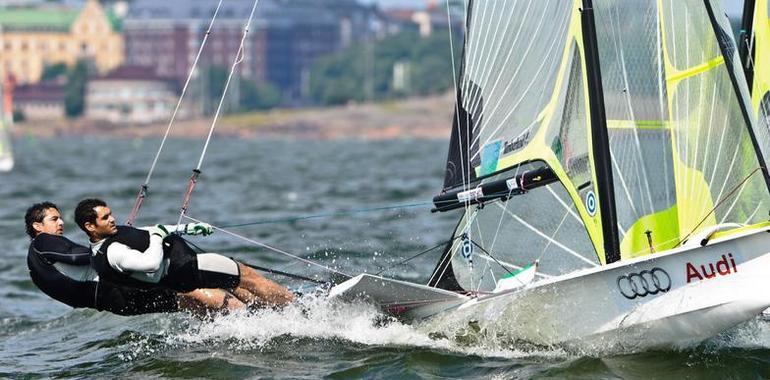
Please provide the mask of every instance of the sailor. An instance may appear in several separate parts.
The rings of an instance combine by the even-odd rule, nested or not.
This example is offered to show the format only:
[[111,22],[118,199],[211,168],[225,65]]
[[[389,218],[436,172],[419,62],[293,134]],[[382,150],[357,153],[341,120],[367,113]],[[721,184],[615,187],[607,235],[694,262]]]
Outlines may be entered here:
[[166,289],[156,289],[146,290],[114,285],[100,281],[97,274],[90,264],[91,252],[89,248],[75,243],[63,236],[64,223],[58,208],[53,202],[43,202],[32,205],[27,211],[25,217],[26,233],[32,238],[28,252],[27,261],[31,279],[38,288],[49,296],[74,308],[90,308],[122,315],[133,315],[151,313],[173,312],[184,310],[200,314],[209,311],[244,308],[243,303],[219,290],[203,289],[186,294],[182,294]]
[[261,276],[251,268],[219,254],[209,253],[196,254],[177,234],[169,234],[173,231],[195,234],[207,235],[213,232],[211,226],[202,222],[176,226],[159,225],[142,229],[117,225],[110,209],[104,201],[97,199],[85,199],[78,204],[75,211],[76,224],[89,236],[91,244],[91,264],[102,280],[121,285],[147,289],[167,289],[184,292],[200,288],[216,288],[227,289],[241,301],[253,306],[281,306],[293,301],[293,294],[283,287]]

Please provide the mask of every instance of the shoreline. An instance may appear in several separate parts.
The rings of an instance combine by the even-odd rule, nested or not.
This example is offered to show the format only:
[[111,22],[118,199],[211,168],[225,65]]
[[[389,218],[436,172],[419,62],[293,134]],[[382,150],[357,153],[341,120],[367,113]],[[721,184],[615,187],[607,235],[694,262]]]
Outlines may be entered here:
[[[341,106],[318,108],[281,109],[221,116],[216,126],[214,136],[251,139],[256,138],[284,138],[326,140],[349,139],[377,140],[414,139],[449,139],[452,123],[453,95],[448,94],[438,96],[407,99],[377,103],[350,104]],[[45,138],[92,136],[126,138],[162,138],[168,126],[167,122],[143,125],[122,125],[79,118],[71,120],[17,122],[12,128],[13,137],[30,136]],[[168,136],[178,138],[205,138],[209,133],[211,117],[175,121]]]

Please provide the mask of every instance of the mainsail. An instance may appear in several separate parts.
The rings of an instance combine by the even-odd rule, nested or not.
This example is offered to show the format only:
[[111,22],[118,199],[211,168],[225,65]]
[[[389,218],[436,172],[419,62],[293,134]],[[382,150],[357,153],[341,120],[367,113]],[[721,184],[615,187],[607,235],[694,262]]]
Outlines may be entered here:
[[[747,80],[752,97],[752,109],[757,119],[757,135],[763,143],[762,146],[770,146],[770,0],[746,0],[742,26],[743,35],[739,44]],[[766,159],[770,152],[765,152]]]
[[529,1],[469,0],[467,9],[466,33],[444,189],[435,200],[438,211],[461,207],[465,209],[446,251],[428,284],[435,286],[473,291],[493,291],[499,281],[536,262],[536,279],[565,274],[580,269],[677,248],[695,232],[718,225],[759,223],[768,216],[768,177],[762,152],[770,140],[758,131],[751,116],[749,92],[742,78],[736,46],[720,3],[712,0],[582,1],[533,0]]

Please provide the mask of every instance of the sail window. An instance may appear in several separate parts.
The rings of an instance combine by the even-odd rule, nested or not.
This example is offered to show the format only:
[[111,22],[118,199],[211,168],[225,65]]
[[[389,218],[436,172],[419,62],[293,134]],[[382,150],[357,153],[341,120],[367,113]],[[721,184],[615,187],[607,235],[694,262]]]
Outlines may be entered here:
[[[541,279],[599,265],[596,253],[576,208],[564,186],[556,182],[504,201],[499,200],[485,204],[482,208],[470,207],[461,221],[456,233],[460,238],[456,239],[451,249],[453,270],[459,284],[466,290],[481,291],[491,291],[495,289],[499,280],[538,261],[538,268],[534,279]],[[535,170],[542,162],[519,166],[518,171]],[[503,176],[495,176],[488,181],[500,180]]]
[[570,58],[567,64],[569,68],[565,77],[568,81],[561,85],[551,125],[546,136],[546,142],[560,164],[570,182],[567,186],[576,189],[585,207],[588,192],[593,192],[593,175],[592,162],[589,156],[589,147],[587,110],[582,60],[577,46],[577,42],[573,40],[570,46]]

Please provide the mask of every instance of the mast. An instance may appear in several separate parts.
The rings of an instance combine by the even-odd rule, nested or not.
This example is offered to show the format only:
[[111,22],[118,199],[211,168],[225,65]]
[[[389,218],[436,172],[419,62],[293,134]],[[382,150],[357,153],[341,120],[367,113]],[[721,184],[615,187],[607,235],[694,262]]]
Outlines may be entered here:
[[750,94],[753,90],[752,86],[754,77],[753,57],[755,53],[753,48],[754,44],[754,27],[753,23],[754,17],[754,11],[756,7],[756,0],[745,0],[742,19],[741,30],[739,37],[740,41],[738,41],[739,47],[739,52]]
[[[447,156],[447,165],[442,193],[454,186],[457,167],[455,162],[460,163],[460,175],[464,176],[463,171],[470,167],[470,160],[466,155],[462,155],[463,148],[467,151],[470,146],[470,128],[467,124],[469,119],[467,112],[463,106],[463,95],[460,87],[456,85],[455,102],[455,108],[453,116],[450,144]],[[438,262],[432,273],[427,285],[450,290],[463,290],[455,278],[451,260],[453,241],[448,241]],[[459,76],[452,79],[458,82],[465,70],[464,59],[467,53],[468,41],[468,35],[471,29],[470,23],[474,0],[469,0],[466,7],[465,31],[460,62]],[[468,169],[468,178],[474,172]],[[457,225],[452,233],[453,237],[457,230]],[[467,182],[470,183],[470,177]]]
[[592,145],[596,175],[598,196],[602,222],[605,262],[607,264],[620,260],[620,245],[618,237],[617,216],[615,205],[614,188],[605,107],[603,93],[598,46],[592,0],[583,0],[581,19],[587,76],[591,123]]
[[733,56],[734,47],[729,44],[731,40],[728,36],[724,36],[726,32],[719,24],[715,16],[710,0],[704,0],[704,4],[711,24],[725,62],[725,67],[728,73],[736,95],[739,100],[739,106],[747,128],[752,144],[754,150],[759,163],[768,192],[770,192],[770,175],[766,166],[764,157],[752,127],[754,125],[750,110],[748,108],[749,99],[744,98],[744,93],[741,91],[735,71]]

